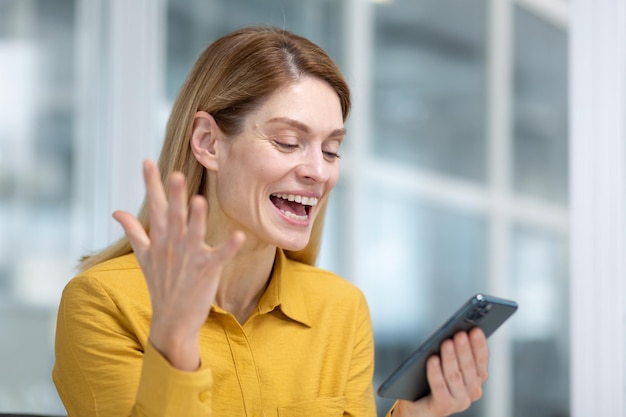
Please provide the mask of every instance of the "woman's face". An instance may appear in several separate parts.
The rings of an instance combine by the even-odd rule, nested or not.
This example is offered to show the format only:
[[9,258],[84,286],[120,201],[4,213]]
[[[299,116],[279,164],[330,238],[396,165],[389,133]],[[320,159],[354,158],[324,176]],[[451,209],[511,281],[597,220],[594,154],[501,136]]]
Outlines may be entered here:
[[211,210],[210,227],[214,232],[216,227],[227,233],[235,229],[244,230],[250,243],[268,244],[290,250],[299,250],[304,248],[308,242],[312,226],[320,207],[320,202],[326,198],[337,181],[339,173],[339,148],[345,134],[340,101],[334,90],[326,82],[310,77],[306,77],[272,95],[260,108],[246,117],[243,132],[232,137],[220,137],[216,143],[217,170],[213,184],[216,198],[219,203],[218,214]]

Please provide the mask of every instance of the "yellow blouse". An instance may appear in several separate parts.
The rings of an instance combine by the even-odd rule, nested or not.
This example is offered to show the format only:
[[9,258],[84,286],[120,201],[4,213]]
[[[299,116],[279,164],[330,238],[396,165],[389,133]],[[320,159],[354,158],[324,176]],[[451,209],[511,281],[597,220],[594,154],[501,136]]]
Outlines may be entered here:
[[329,272],[288,259],[278,250],[273,274],[267,289],[250,318],[242,325],[228,312],[214,305],[200,334],[202,368],[192,373],[176,370],[148,342],[151,311],[149,294],[140,268],[133,253],[92,267],[71,280],[63,292],[58,315],[53,380],[70,417],[141,416],[228,416],[289,417],[376,416],[372,383],[374,348],[369,311],[363,295],[354,285]]

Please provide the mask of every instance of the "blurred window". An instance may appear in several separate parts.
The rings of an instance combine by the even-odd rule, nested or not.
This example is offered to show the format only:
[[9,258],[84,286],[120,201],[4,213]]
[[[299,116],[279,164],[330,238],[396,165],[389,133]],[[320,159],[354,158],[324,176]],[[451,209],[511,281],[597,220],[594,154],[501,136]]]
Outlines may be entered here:
[[374,151],[377,156],[388,158],[395,163],[405,163],[415,168],[428,169],[438,174],[453,176],[463,180],[486,182],[486,93],[485,28],[486,12],[483,0],[449,1],[428,0],[424,1],[399,0],[375,7],[374,22],[374,81],[373,85]]
[[74,143],[74,55],[75,27],[74,0],[2,0],[0,7],[0,335],[0,410],[29,410],[35,412],[64,412],[50,378],[53,360],[52,352],[56,310],[62,287],[72,274],[75,261],[73,228],[73,218],[76,208],[73,198],[73,184],[76,177]]
[[244,26],[256,24],[269,25],[286,28],[310,39],[319,45],[340,64],[342,60],[342,16],[343,6],[341,1],[329,0],[265,0],[261,2],[248,0],[213,0],[209,2],[202,0],[169,0],[167,10],[167,100],[172,102],[191,67],[200,54],[212,41],[229,32]]
[[[349,120],[340,181],[331,198],[319,265],[339,273],[363,289],[371,308],[377,349],[374,387],[473,292],[484,292],[520,301],[520,310],[491,345],[496,362],[484,399],[460,415],[500,417],[502,409],[517,417],[555,417],[569,414],[567,307],[560,295],[568,291],[567,160],[567,29],[543,17],[539,1],[529,10],[519,2],[492,2],[485,0],[372,0],[367,2],[331,0],[168,0],[153,18],[166,22],[166,36],[150,47],[162,48],[165,68],[145,68],[155,80],[164,72],[162,112],[148,119],[161,123],[196,58],[215,38],[247,24],[277,25],[303,35],[318,43],[339,63],[355,93],[354,110]],[[13,336],[0,338],[0,410],[63,413],[50,378],[53,355],[54,319],[62,286],[71,278],[77,257],[104,246],[103,233],[110,221],[108,190],[124,177],[108,175],[120,159],[113,152],[146,152],[141,149],[113,149],[108,116],[113,113],[110,91],[119,91],[121,81],[109,75],[110,59],[119,64],[127,55],[114,43],[106,45],[112,27],[105,12],[114,2],[78,2],[70,0],[0,0],[0,313],[0,333]],[[130,103],[147,101],[140,91],[128,90]],[[511,110],[491,107],[494,95]],[[127,195],[143,195],[143,189],[126,186]],[[377,397],[380,414],[392,403]],[[512,59],[507,65],[491,65],[501,56]],[[512,124],[494,134],[494,122]],[[142,13],[138,6],[127,13]],[[511,84],[492,82],[511,79]]]
[[514,62],[514,128],[513,175],[515,191],[534,197],[559,204],[566,204],[568,200],[568,81],[567,73],[568,61],[567,57],[568,45],[567,33],[562,29],[531,13],[520,7],[514,7],[514,40],[513,44]]
[[[495,368],[490,386],[511,397],[511,404],[504,404],[487,389],[485,399],[468,410],[462,416],[494,415],[503,409],[518,417],[556,417],[568,414],[569,394],[567,307],[559,294],[568,293],[566,269],[568,262],[567,227],[568,176],[567,125],[567,32],[536,11],[531,12],[520,6],[511,7],[512,25],[491,25],[488,19],[488,1],[427,0],[415,2],[398,0],[374,6],[372,104],[373,136],[364,161],[367,166],[363,188],[370,191],[358,209],[366,212],[357,228],[365,238],[357,244],[356,262],[364,262],[357,279],[370,301],[376,336],[376,382],[380,381],[472,292],[485,292],[518,300],[522,308],[493,346],[494,359],[510,373]],[[511,104],[511,137],[490,133],[487,126],[509,116],[497,107],[488,111],[488,87],[487,68],[510,69],[511,73],[491,73],[492,77],[515,80],[511,87],[498,85],[497,98]],[[488,58],[497,56],[504,42],[488,41],[512,39],[505,54],[513,59],[509,65],[489,65]],[[550,372],[549,384],[531,383],[543,372]],[[508,155],[489,152],[493,148],[509,150]],[[380,413],[391,403],[380,399]],[[491,33],[490,26],[510,33]],[[506,158],[494,164],[493,157]]]
[[[562,294],[569,294],[567,265],[569,264],[567,230],[549,224],[535,225],[517,222],[511,230],[512,254],[511,271],[514,293],[522,306],[527,306],[514,323],[515,327],[513,334],[514,416],[557,417],[568,415],[569,409],[569,298]],[[568,39],[566,31],[520,7],[514,7],[514,23],[513,59],[514,64],[513,135],[513,188],[518,194],[549,204],[565,207],[568,201]]]
[[558,232],[516,223],[511,237],[513,258],[511,271],[515,296],[524,310],[512,323],[514,339],[513,350],[514,376],[514,416],[551,417],[567,416],[569,400],[569,351],[567,343],[569,339],[569,324],[567,312],[569,308],[569,297],[561,295],[569,293],[568,276],[567,240],[565,235]]

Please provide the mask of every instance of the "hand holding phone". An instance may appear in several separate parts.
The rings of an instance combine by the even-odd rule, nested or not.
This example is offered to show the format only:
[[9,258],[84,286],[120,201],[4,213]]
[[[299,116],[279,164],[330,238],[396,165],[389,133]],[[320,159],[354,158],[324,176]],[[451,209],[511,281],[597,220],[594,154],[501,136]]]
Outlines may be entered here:
[[378,390],[378,394],[382,397],[415,401],[429,394],[430,390],[426,375],[426,361],[433,355],[437,355],[444,340],[451,339],[458,331],[467,331],[479,326],[488,337],[517,310],[518,306],[516,302],[482,294],[476,294],[467,301],[437,330],[392,373],[381,385]]

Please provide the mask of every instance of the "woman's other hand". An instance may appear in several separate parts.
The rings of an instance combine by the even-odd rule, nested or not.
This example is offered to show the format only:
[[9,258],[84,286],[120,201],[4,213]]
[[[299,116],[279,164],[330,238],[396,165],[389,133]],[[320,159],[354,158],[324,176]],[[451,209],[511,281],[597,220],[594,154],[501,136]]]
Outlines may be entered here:
[[481,329],[476,328],[468,332],[458,332],[452,340],[445,341],[441,347],[441,352],[439,356],[432,356],[427,363],[427,375],[431,391],[428,396],[414,402],[399,400],[393,413],[393,417],[443,417],[464,411],[474,402],[482,397],[482,386],[488,377],[488,369],[489,353],[486,338]]
[[136,255],[145,277],[150,294],[153,312],[149,338],[154,347],[164,355],[174,367],[187,371],[196,370],[200,364],[199,341],[200,329],[209,314],[219,285],[222,268],[239,250],[245,238],[242,232],[235,233],[225,242],[219,246],[211,247],[205,241],[206,228],[207,202],[203,196],[194,196],[188,208],[184,174],[177,172],[171,174],[166,195],[158,169],[152,161],[145,161],[143,168],[150,228],[148,235],[139,221],[129,213],[117,211],[112,215],[122,226]]

